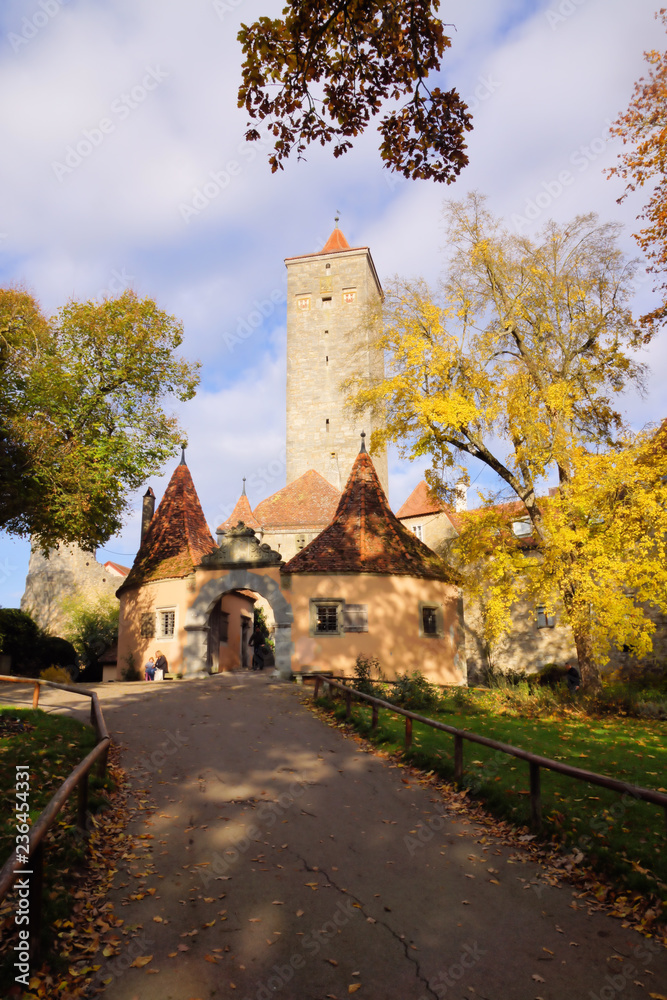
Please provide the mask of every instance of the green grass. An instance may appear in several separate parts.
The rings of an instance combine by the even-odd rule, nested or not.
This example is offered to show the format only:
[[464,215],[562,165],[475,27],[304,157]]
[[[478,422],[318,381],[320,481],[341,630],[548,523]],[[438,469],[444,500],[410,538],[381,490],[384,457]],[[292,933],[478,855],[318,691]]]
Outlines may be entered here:
[[[613,717],[591,718],[571,712],[559,712],[554,718],[503,714],[502,700],[479,693],[466,692],[465,696],[446,697],[440,710],[419,712],[443,722],[550,758],[647,788],[664,790],[667,779],[667,722]],[[585,861],[619,879],[628,890],[653,893],[661,899],[667,916],[667,836],[663,809],[583,782],[541,769],[542,806],[544,835],[581,849]],[[529,771],[527,762],[464,740],[464,783],[494,814],[520,825],[530,824]],[[453,775],[453,737],[414,722],[412,748],[404,755],[413,763],[450,779]],[[353,704],[353,724],[374,742],[392,750],[403,749],[405,719],[381,709],[378,730],[370,731],[371,708]],[[335,715],[344,718],[345,706],[336,702]]]
[[[73,768],[93,749],[97,741],[94,731],[80,722],[61,715],[50,714],[37,710],[0,706],[0,716],[18,717],[36,727],[31,731],[0,737],[0,865],[4,864],[14,848],[16,833],[16,765],[28,765],[30,774],[29,815],[31,826]],[[76,834],[77,793],[75,792],[61,812],[45,843],[44,928],[48,927],[55,919],[68,917],[70,902],[67,885],[67,872],[82,863],[85,857],[85,843]],[[109,775],[102,781],[95,775],[95,768],[89,776],[89,810],[94,813],[107,802],[105,792],[113,787]]]

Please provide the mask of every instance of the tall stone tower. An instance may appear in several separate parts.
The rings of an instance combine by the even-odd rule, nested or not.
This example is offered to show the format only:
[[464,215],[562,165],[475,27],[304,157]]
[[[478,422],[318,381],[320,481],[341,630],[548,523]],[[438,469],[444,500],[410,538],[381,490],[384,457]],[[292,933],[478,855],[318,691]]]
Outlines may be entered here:
[[[312,468],[342,491],[358,453],[361,430],[365,430],[369,438],[375,426],[370,413],[355,418],[346,408],[341,382],[351,374],[384,375],[383,353],[370,345],[367,318],[371,310],[380,305],[383,293],[368,246],[351,248],[338,225],[321,251],[285,259],[288,275],[287,298],[287,405],[286,478],[288,484]],[[387,455],[383,453],[372,456],[385,493],[388,487]]]

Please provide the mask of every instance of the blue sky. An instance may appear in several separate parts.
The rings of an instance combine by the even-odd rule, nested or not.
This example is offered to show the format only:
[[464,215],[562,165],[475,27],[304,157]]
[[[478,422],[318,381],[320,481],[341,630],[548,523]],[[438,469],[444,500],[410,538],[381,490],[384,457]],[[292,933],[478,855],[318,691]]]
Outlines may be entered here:
[[[407,182],[382,170],[372,132],[341,160],[319,148],[272,176],[263,150],[244,142],[245,116],[235,105],[241,57],[236,35],[240,23],[279,13],[283,3],[255,0],[20,0],[0,6],[0,87],[5,98],[0,113],[0,281],[26,283],[50,313],[71,298],[86,299],[129,286],[184,320],[184,353],[203,362],[201,391],[179,413],[189,438],[188,461],[212,530],[232,510],[244,475],[257,486],[252,505],[284,484],[285,307],[275,302],[285,291],[284,257],[314,251],[328,238],[337,209],[351,245],[369,244],[382,280],[397,274],[436,279],[443,264],[442,202],[476,188],[489,196],[491,209],[522,226],[528,204],[542,194],[549,203],[526,231],[534,231],[550,216],[562,221],[589,210],[627,225],[623,245],[632,256],[637,252],[630,235],[643,200],[640,194],[618,206],[619,182],[605,179],[603,170],[615,162],[618,145],[607,141],[608,124],[626,107],[648,47],[664,48],[664,34],[655,21],[653,0],[455,0],[440,6],[442,20],[455,26],[441,81],[457,87],[473,109],[475,127],[469,138],[470,165],[454,186]],[[635,427],[665,417],[661,394],[667,351],[662,340],[645,353],[651,372],[647,397],[627,396],[626,409]],[[29,552],[28,542],[0,536],[0,606],[17,606],[23,591]],[[97,555],[130,564],[138,542],[138,496],[124,531]],[[396,509],[420,478],[424,467],[392,460],[389,498]],[[67,165],[68,147],[100,131],[91,154]],[[266,316],[241,343],[233,337],[259,307]],[[637,308],[650,301],[650,282],[639,282]],[[555,195],[557,176],[567,168],[574,182]],[[150,481],[159,497],[167,480],[157,475]],[[194,213],[206,184],[213,195]]]

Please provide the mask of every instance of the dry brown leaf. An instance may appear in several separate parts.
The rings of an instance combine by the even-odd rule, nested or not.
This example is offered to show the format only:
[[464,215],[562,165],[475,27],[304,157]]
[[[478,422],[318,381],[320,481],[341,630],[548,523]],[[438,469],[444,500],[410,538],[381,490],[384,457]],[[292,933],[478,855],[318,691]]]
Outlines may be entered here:
[[544,978],[538,974],[532,974],[531,978],[532,978],[533,981],[542,983],[546,982]]
[[358,983],[348,985],[348,994],[351,994],[355,992],[360,989],[362,984]]
[[333,966],[337,966],[338,964],[338,962],[334,959],[329,958],[325,960]]
[[152,961],[153,956],[152,955],[148,956],[139,956],[135,958],[131,964],[131,967],[141,968],[148,964],[148,963]]

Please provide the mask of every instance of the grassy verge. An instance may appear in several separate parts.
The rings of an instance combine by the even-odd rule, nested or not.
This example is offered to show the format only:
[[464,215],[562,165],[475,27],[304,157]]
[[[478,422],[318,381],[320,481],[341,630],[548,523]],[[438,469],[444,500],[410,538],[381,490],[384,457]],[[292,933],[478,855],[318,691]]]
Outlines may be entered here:
[[[437,711],[420,711],[429,717],[542,755],[638,785],[663,791],[667,767],[667,722],[611,717],[593,719],[573,713],[547,718],[500,714],[493,699],[468,697],[457,706],[453,699],[446,700]],[[631,892],[650,893],[663,903],[663,918],[667,916],[667,836],[664,811],[658,807],[544,770],[541,771],[544,835],[571,847],[579,861],[615,877]],[[464,741],[464,783],[494,814],[522,826],[529,823],[530,812],[528,763],[487,748]],[[447,778],[453,777],[453,738],[415,722],[412,749],[403,755],[413,764]],[[354,704],[351,724],[373,742],[391,751],[403,750],[405,719],[382,709],[376,732],[370,729],[371,709]],[[318,703],[344,718],[344,705],[323,700]]]
[[[32,826],[55,792],[73,769],[96,745],[96,735],[92,729],[73,719],[36,710],[0,706],[0,725],[4,718],[20,719],[28,730],[0,736],[0,866],[8,858],[15,846],[16,831],[16,765],[28,765],[30,774],[29,821]],[[72,901],[68,889],[68,874],[79,867],[85,859],[85,843],[76,830],[77,796],[75,792],[61,812],[45,843],[45,871],[43,925],[47,929],[55,920],[68,918]],[[109,775],[102,782],[94,773],[89,778],[89,810],[94,813],[106,803],[106,794],[113,786]],[[4,917],[9,924],[13,917],[4,913],[0,917]],[[49,940],[42,942],[48,948]]]

